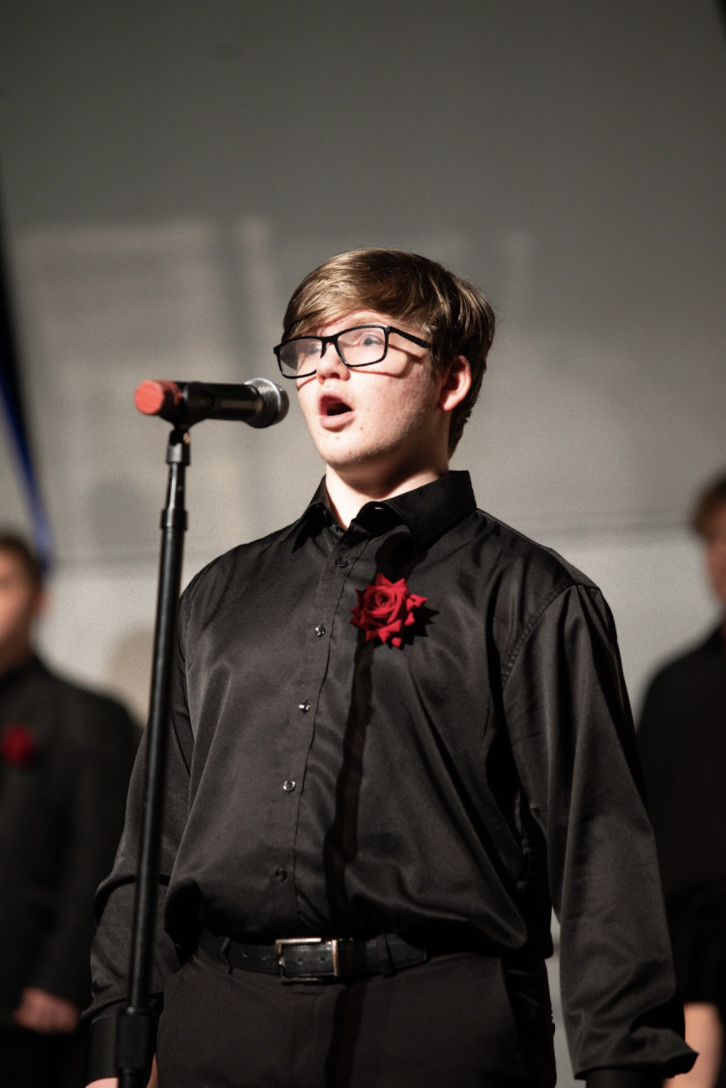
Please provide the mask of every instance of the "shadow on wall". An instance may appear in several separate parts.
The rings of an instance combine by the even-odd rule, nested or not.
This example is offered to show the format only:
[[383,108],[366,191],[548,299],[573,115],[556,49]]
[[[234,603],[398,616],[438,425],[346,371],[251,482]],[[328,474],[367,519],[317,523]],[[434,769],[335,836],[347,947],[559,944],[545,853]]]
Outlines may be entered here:
[[[140,416],[133,403],[134,388],[149,377],[239,382],[258,374],[278,376],[271,346],[278,341],[285,294],[275,284],[282,276],[269,223],[243,216],[232,236],[219,225],[182,220],[142,226],[39,228],[28,233],[20,248],[21,278],[27,283],[29,346],[33,361],[30,397],[33,417],[44,422],[38,429],[39,456],[47,471],[51,513],[61,554],[75,558],[147,557],[155,552],[156,529],[164,495],[166,424]],[[283,430],[257,432],[240,425],[213,424],[195,433],[200,473],[192,474],[194,546],[215,555],[243,539],[257,536],[290,519],[282,493],[295,459],[303,421],[292,414]],[[312,457],[304,493],[312,493],[317,482],[317,461]],[[193,482],[204,471],[204,485]]]

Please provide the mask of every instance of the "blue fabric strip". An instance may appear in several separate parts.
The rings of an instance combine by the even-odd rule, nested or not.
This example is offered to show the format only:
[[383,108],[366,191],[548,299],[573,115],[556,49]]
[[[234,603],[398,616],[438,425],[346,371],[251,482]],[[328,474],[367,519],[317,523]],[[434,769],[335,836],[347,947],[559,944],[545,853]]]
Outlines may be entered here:
[[11,447],[16,457],[22,486],[29,512],[35,549],[46,570],[51,566],[53,557],[53,536],[42,498],[29,446],[22,410],[10,380],[11,364],[5,356],[0,353],[0,393],[9,429]]

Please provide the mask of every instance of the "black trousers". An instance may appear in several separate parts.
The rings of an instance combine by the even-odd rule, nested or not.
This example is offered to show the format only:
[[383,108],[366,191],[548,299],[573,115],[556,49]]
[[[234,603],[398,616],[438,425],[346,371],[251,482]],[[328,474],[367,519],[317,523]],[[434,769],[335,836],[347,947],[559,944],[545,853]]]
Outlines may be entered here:
[[555,1082],[551,1016],[544,963],[534,969],[505,971],[500,959],[465,953],[436,957],[426,964],[401,970],[392,977],[379,976],[347,982],[283,982],[275,977],[232,968],[199,950],[173,979],[166,992],[157,1041],[159,1088],[473,1088],[550,1088]]
[[80,1088],[84,1085],[85,1039],[81,1035],[41,1034],[24,1029],[0,1029],[0,1087],[5,1088]]

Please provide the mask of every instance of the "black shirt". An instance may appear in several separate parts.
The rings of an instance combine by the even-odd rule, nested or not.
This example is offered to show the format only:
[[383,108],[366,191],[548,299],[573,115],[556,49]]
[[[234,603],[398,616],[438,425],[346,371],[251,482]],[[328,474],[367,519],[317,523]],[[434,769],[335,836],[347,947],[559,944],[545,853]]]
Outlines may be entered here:
[[726,840],[722,830],[726,825],[726,642],[722,625],[703,642],[661,669],[648,688],[637,736],[640,749],[649,805],[658,850],[678,980],[682,996],[687,1003],[726,1004]]
[[35,656],[18,668],[0,676],[0,1027],[13,1025],[12,1015],[26,987],[38,988],[82,1006],[90,999],[89,951],[93,937],[93,894],[111,865],[123,826],[125,799],[140,733],[125,709],[115,700],[75,685],[52,672]]
[[[634,738],[611,615],[597,587],[561,559],[477,509],[467,473],[455,473],[388,501],[366,504],[345,532],[337,526],[320,490],[300,520],[284,530],[222,556],[197,575],[182,598],[161,885],[168,883],[155,989],[179,966],[176,949],[194,948],[200,926],[234,938],[397,933],[413,942],[463,940],[503,956],[550,954],[550,893],[562,924],[561,968],[569,1039],[576,1074],[607,1067],[650,1067],[671,1073],[690,1067],[692,1056],[679,1037],[673,978],[651,833],[636,780]],[[118,1000],[127,955],[141,777],[137,767],[124,839],[114,872],[101,888],[96,961],[96,1011]],[[358,595],[379,574],[406,581],[408,592],[425,598],[399,646],[366,636],[351,620]]]
[[673,901],[707,892],[726,893],[726,819],[726,642],[722,625],[701,644],[662,668],[650,683],[643,706],[637,735],[645,778],[650,815],[655,830],[666,900]]

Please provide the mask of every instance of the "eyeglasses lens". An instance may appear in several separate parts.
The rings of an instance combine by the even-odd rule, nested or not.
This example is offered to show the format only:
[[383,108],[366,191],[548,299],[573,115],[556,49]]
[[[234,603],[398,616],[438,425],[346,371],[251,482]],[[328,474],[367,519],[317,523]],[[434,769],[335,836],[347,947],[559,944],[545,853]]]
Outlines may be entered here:
[[321,356],[322,342],[316,338],[305,338],[289,342],[281,346],[279,357],[285,373],[291,376],[304,375],[315,371]]
[[[346,364],[353,367],[368,365],[382,360],[386,353],[386,334],[383,328],[376,326],[365,326],[342,332],[337,338],[338,352]],[[295,340],[283,345],[280,351],[280,358],[286,372],[293,376],[301,376],[314,372],[320,361],[324,342],[320,338],[310,337]],[[331,344],[326,350],[334,350]]]
[[370,364],[381,360],[386,354],[386,335],[384,329],[376,326],[367,326],[343,332],[339,337],[338,342],[339,350],[345,362],[352,366],[358,366]]

